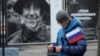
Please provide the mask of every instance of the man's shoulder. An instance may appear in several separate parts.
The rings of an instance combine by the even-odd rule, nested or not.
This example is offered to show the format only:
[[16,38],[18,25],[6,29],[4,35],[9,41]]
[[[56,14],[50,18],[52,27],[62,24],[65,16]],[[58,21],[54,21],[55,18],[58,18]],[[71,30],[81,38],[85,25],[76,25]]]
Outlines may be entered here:
[[11,35],[9,36],[7,40],[8,44],[11,43],[17,43],[21,38],[21,31],[23,30],[18,30],[20,31],[17,31]]
[[62,27],[60,30],[59,28],[58,34],[63,34],[64,33],[64,29]]
[[44,30],[42,31],[46,30],[50,30],[50,25],[46,25],[44,24],[40,26],[39,29],[40,30]]

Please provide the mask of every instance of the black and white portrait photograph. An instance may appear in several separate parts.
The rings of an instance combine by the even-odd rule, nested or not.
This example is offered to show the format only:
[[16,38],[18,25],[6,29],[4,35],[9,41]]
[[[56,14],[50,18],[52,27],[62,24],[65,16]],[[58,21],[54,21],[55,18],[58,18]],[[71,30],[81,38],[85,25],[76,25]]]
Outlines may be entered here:
[[51,38],[50,33],[50,29],[51,31],[50,26],[51,26],[50,21],[50,7],[49,0],[7,0],[7,42],[8,44],[19,43],[35,43],[46,42],[50,42],[50,36]]

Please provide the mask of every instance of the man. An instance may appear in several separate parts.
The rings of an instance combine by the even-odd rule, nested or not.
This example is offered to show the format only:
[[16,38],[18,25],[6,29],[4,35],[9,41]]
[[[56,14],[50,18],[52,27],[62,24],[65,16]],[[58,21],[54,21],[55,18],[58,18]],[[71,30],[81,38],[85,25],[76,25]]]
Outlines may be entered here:
[[[55,44],[52,44],[48,46],[49,51],[50,50],[58,53],[58,56],[83,56],[86,50],[86,46],[88,46],[86,44],[85,35],[83,34],[82,25],[79,19],[75,17],[71,17],[64,11],[59,11],[56,16],[57,23],[58,22],[62,27],[59,31],[57,36],[57,40]],[[70,39],[69,37],[70,35]]]
[[15,3],[16,3],[17,0],[7,0],[7,24],[9,31],[8,29],[9,33],[7,34],[8,36],[13,33],[19,29],[21,24],[20,23],[20,18],[18,14],[14,12],[13,8]]
[[[49,30],[50,30],[47,26],[47,25],[43,23],[43,18],[45,18],[47,16],[49,16],[45,14],[47,13],[49,13],[49,6],[45,0],[18,0],[15,5],[14,7],[14,11],[19,14],[21,15],[21,22],[22,26],[21,27],[22,29],[16,32],[10,36],[9,37],[9,41],[10,39],[12,40],[8,42],[11,43],[21,43],[36,42],[43,42],[50,41],[49,37],[51,36],[48,34],[49,33],[50,33]],[[47,34],[49,35],[47,37]],[[43,16],[45,15],[45,17]]]

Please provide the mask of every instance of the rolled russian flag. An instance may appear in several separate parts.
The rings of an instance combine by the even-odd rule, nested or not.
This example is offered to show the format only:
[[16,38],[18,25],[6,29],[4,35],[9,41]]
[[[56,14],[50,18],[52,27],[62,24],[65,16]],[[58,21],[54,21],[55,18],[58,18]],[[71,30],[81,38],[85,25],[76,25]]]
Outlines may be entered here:
[[78,27],[69,32],[65,35],[70,44],[72,44],[82,39],[83,37],[84,39],[84,37],[83,33],[82,33],[80,28]]

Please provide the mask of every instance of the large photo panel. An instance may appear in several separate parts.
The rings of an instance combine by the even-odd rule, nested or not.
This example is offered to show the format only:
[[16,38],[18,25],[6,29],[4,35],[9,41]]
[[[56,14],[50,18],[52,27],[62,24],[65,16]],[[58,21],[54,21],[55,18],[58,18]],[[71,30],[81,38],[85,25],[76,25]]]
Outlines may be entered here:
[[50,15],[50,0],[7,0],[7,35],[6,40],[7,38],[7,44],[23,43],[36,43],[47,42],[51,42],[51,25],[50,20],[51,22]]
[[66,0],[69,2],[65,2],[69,5],[65,5],[68,7],[68,12],[69,12],[71,16],[75,16],[81,20],[83,25],[83,29],[85,33],[87,41],[88,40],[92,40],[96,39],[95,35],[96,35],[95,31],[98,19],[98,4],[97,0]]

